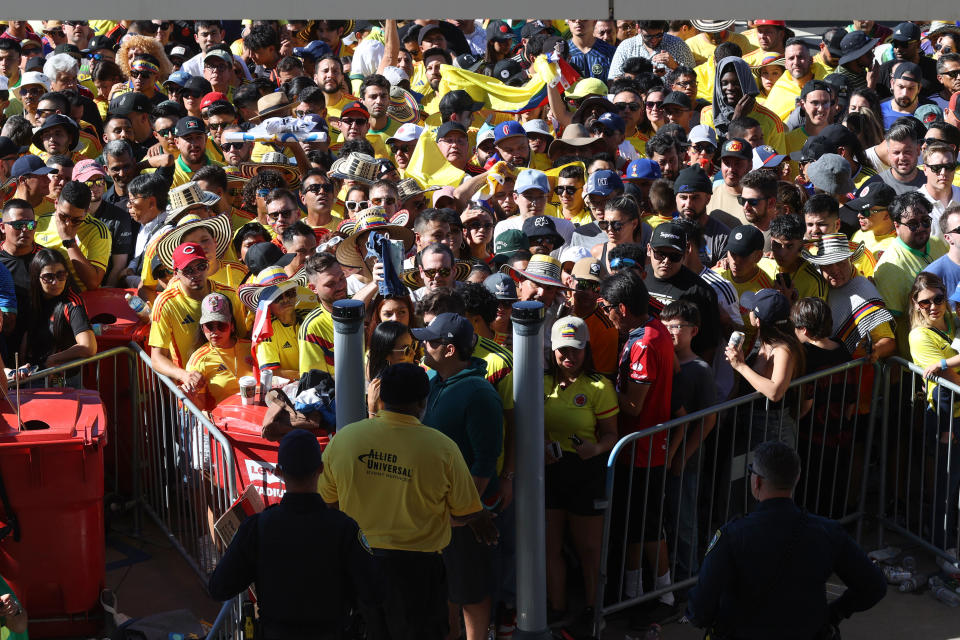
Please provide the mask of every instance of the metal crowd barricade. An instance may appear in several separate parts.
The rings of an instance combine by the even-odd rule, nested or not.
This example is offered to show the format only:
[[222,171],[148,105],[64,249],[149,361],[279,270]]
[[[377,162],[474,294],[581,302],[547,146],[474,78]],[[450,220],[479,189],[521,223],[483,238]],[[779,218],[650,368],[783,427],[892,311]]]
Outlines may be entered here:
[[[606,490],[600,572],[595,604],[594,637],[599,637],[605,616],[696,584],[698,564],[714,531],[734,516],[748,512],[754,501],[749,488],[750,452],[761,442],[777,438],[796,448],[803,464],[796,501],[811,512],[855,525],[859,539],[865,510],[868,463],[875,427],[876,409],[882,377],[880,368],[863,358],[795,379],[780,402],[774,403],[759,393],[752,393],[623,437],[610,452],[606,472]],[[673,584],[657,586],[652,577],[664,575],[669,569]],[[665,449],[667,465],[653,468],[654,456]]]
[[960,401],[960,387],[936,376],[932,381],[940,389],[934,389],[929,400],[927,385],[921,368],[898,357],[888,359],[885,372],[887,393],[884,397],[881,433],[881,458],[883,465],[879,512],[879,546],[883,546],[884,530],[890,530],[908,539],[951,563],[957,563],[957,545],[960,534],[960,494],[960,445],[942,434],[952,433],[953,415]]

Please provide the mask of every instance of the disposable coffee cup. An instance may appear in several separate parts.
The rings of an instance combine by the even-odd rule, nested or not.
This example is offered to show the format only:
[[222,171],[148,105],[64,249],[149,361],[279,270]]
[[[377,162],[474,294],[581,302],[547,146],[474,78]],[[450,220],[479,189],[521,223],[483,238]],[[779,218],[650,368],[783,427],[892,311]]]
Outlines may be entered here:
[[243,405],[251,405],[255,404],[256,381],[254,377],[250,376],[242,376],[238,382],[239,384],[241,400]]

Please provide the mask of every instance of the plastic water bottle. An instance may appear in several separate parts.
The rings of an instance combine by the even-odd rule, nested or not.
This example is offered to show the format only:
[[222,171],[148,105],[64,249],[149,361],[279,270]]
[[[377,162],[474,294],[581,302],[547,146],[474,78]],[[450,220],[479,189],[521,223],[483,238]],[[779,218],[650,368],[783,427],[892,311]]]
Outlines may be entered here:
[[912,593],[918,591],[926,581],[924,576],[914,575],[900,583],[898,588],[901,593]]
[[955,593],[945,585],[942,579],[937,576],[933,576],[929,580],[928,584],[930,588],[930,595],[952,608],[960,607],[960,596]]
[[150,316],[150,305],[138,296],[128,293],[124,295],[126,301],[130,307],[137,315],[140,319],[148,321]]
[[912,573],[899,566],[884,566],[882,570],[884,576],[889,584],[899,584],[913,576]]

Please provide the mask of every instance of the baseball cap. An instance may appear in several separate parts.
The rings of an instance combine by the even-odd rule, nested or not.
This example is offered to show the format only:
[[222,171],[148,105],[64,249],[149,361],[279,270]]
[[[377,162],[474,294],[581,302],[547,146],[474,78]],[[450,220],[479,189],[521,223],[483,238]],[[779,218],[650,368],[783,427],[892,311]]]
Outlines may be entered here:
[[888,207],[896,196],[896,191],[886,183],[879,182],[870,183],[863,185],[857,193],[856,198],[846,203],[846,206],[856,210],[866,210],[875,207]]
[[841,156],[834,153],[825,153],[807,166],[807,174],[814,187],[832,195],[849,193],[855,190],[851,177],[851,168],[849,162]]
[[521,28],[521,38],[528,39],[536,35],[545,31],[551,31],[551,27],[546,24],[541,20],[536,20],[525,23]]
[[733,228],[729,234],[727,248],[730,253],[736,255],[748,255],[756,251],[761,251],[765,244],[763,233],[756,227],[752,225],[746,224]]
[[892,80],[903,79],[921,84],[923,79],[921,68],[915,63],[907,61],[903,61],[898,63],[891,77]]
[[305,47],[294,47],[293,50],[294,55],[298,57],[308,57],[316,60],[331,53],[331,49],[326,43],[321,40],[313,40]]
[[449,121],[440,126],[437,130],[436,137],[438,140],[445,137],[450,133],[455,131],[462,133],[465,137],[467,134],[467,130],[465,126],[459,122]]
[[482,67],[485,62],[483,58],[474,55],[470,53],[465,53],[458,56],[454,59],[454,66],[472,72],[477,72]]
[[728,157],[736,157],[748,160],[752,162],[753,158],[751,146],[744,139],[738,138],[731,138],[724,143],[721,152],[721,158]]
[[565,347],[570,347],[580,350],[584,349],[589,342],[589,331],[583,319],[572,315],[561,318],[554,323],[551,330],[551,347],[555,350]]
[[465,350],[473,347],[475,339],[474,331],[472,323],[464,317],[455,313],[448,312],[437,315],[428,327],[411,329],[414,337],[422,342],[434,340],[441,340],[447,343],[455,345],[459,350]]
[[601,80],[597,78],[589,77],[579,80],[565,92],[565,97],[569,99],[575,100],[592,96],[607,96],[609,92],[607,85]]
[[351,101],[342,108],[341,116],[345,116],[351,113],[358,113],[369,119],[370,114],[368,110],[360,101]]
[[185,116],[177,121],[175,128],[174,135],[180,137],[195,133],[206,133],[206,129],[202,119],[192,116]]
[[210,49],[204,54],[203,59],[204,62],[212,58],[217,58],[232,65],[234,61],[233,55],[231,51],[225,48],[219,47],[215,47]]
[[516,60],[509,58],[497,62],[493,71],[493,77],[508,85],[515,86],[521,85],[526,81],[523,68]]
[[828,148],[833,150],[829,152],[834,152],[837,147],[845,147],[851,149],[860,143],[854,133],[841,124],[830,124],[821,131],[820,135],[824,140]]
[[271,242],[259,242],[249,247],[243,259],[244,263],[252,274],[256,275],[268,267],[276,264],[284,255],[283,250]]
[[185,59],[188,55],[188,51],[186,47],[180,44],[174,44],[167,52],[167,57],[172,60],[173,59],[178,58],[181,60]]
[[550,188],[548,178],[543,172],[532,169],[523,169],[517,177],[514,190],[518,193],[524,193],[529,190],[534,189],[540,190],[544,193],[550,193]]
[[824,154],[830,151],[837,150],[829,144],[823,137],[818,135],[808,138],[800,151],[791,152],[789,155],[792,160],[802,163],[811,163]]
[[754,21],[755,26],[774,26],[785,27],[786,25],[784,20],[780,20],[759,19]]
[[911,22],[900,22],[894,29],[891,40],[905,42],[917,40],[921,39],[921,30],[919,26]]
[[554,250],[564,243],[562,236],[558,233],[552,216],[544,215],[538,215],[524,219],[522,226],[522,231],[531,243],[536,238],[552,238],[554,242]]
[[753,150],[753,169],[768,167],[775,167],[780,165],[787,156],[785,155],[777,154],[776,150],[768,145],[760,145]]
[[810,93],[816,91],[825,91],[831,94],[831,96],[835,93],[832,85],[822,80],[817,79],[813,79],[805,83],[800,92],[800,98],[803,99]]
[[566,245],[561,248],[557,256],[562,265],[563,271],[574,268],[576,262],[585,258],[591,258],[592,255],[587,247],[578,245],[574,246]]
[[839,29],[829,29],[822,35],[822,41],[832,56],[838,58],[842,56],[841,42],[846,34],[845,30],[837,28]]
[[228,97],[222,92],[209,92],[202,97],[199,108],[204,109],[217,102],[225,102],[229,103]]
[[523,128],[528,135],[535,134],[546,136],[553,138],[553,134],[550,130],[546,121],[541,119],[534,119],[523,123]]
[[98,35],[90,39],[87,49],[82,50],[82,53],[89,54],[101,49],[106,49],[113,50],[117,44],[111,37],[104,35]]
[[393,135],[385,141],[389,145],[393,141],[408,142],[418,140],[422,134],[424,128],[412,123],[407,123],[400,126]]
[[596,282],[601,282],[602,267],[599,260],[590,256],[577,260],[572,269],[571,274],[574,278],[582,280],[588,280]]
[[491,20],[487,25],[485,33],[487,41],[500,40],[515,40],[514,33],[504,20]]
[[647,158],[639,158],[630,162],[622,179],[624,180],[641,179],[646,179],[655,180],[662,177],[662,172],[658,163]]
[[444,95],[439,104],[440,111],[448,111],[453,113],[457,113],[465,111],[478,111],[484,108],[485,104],[474,100],[466,90],[454,90]]
[[294,429],[283,436],[278,447],[278,458],[277,467],[284,473],[297,478],[305,478],[316,472],[322,465],[322,450],[315,436],[311,431],[304,429]]
[[200,325],[210,322],[216,321],[230,323],[232,320],[229,301],[223,294],[217,293],[211,293],[204,297],[201,304],[201,316],[199,322]]
[[744,291],[740,301],[741,305],[754,313],[761,322],[765,324],[783,322],[789,318],[791,306],[786,297],[775,289],[764,288],[757,291]]
[[414,403],[424,400],[429,394],[430,388],[428,376],[422,367],[412,363],[403,362],[387,367],[380,375],[380,396],[384,403],[391,405],[400,405]]
[[172,255],[172,262],[175,269],[181,270],[195,261],[200,260],[206,260],[207,258],[200,244],[192,242],[187,242],[179,245],[174,251]]
[[937,104],[925,104],[919,106],[914,113],[914,117],[919,120],[928,128],[932,123],[943,119],[943,111]]
[[106,177],[105,169],[95,160],[91,159],[84,159],[76,163],[72,175],[72,179],[76,181],[84,182],[95,176]]
[[690,165],[680,171],[674,183],[674,194],[687,193],[712,193],[712,184],[703,169],[695,165]]
[[584,190],[584,195],[591,195],[595,194],[606,197],[618,191],[622,191],[624,187],[623,183],[619,175],[612,171],[608,170],[600,170],[594,172],[588,176]]
[[672,91],[666,95],[663,100],[663,107],[671,105],[679,106],[688,110],[692,108],[691,102],[689,96],[679,91]]
[[713,128],[707,125],[696,125],[689,131],[688,140],[692,145],[701,142],[706,142],[710,144],[715,148],[718,146],[718,142],[716,132]]
[[686,252],[687,242],[686,233],[682,226],[671,222],[667,222],[658,225],[653,231],[650,241],[650,248],[670,248],[682,253]]
[[17,159],[12,166],[10,174],[10,179],[15,179],[23,176],[32,175],[46,175],[55,170],[51,167],[47,167],[43,160],[38,156],[32,154],[28,154]]
[[152,112],[152,104],[149,98],[144,94],[134,91],[128,91],[118,96],[112,100],[109,105],[108,112],[112,114],[123,115],[127,115],[134,112],[148,114]]
[[192,77],[190,73],[182,70],[178,70],[170,74],[167,79],[163,83],[164,86],[170,83],[175,84],[180,87],[183,87],[187,80],[188,80]]
[[20,148],[13,140],[5,136],[0,136],[0,158],[1,158],[15,154],[19,154]]
[[81,52],[79,48],[75,45],[67,43],[63,43],[56,46],[54,50],[54,55],[65,53],[69,55],[74,56],[79,58],[81,56]]
[[494,254],[501,255],[512,256],[519,250],[525,250],[529,248],[529,241],[523,232],[518,229],[509,229],[497,235],[494,241]]
[[617,131],[621,133],[625,133],[625,122],[621,116],[612,112],[605,112],[598,117],[591,124],[591,130],[598,124],[610,130]]
[[494,140],[496,144],[508,138],[519,136],[526,137],[526,132],[521,124],[513,119],[499,124],[494,127]]
[[423,42],[426,36],[431,34],[435,32],[439,32],[442,36],[442,31],[438,24],[432,24],[421,27],[418,36],[418,44],[423,45]]
[[516,284],[510,276],[500,272],[489,275],[483,282],[483,286],[499,300],[508,301],[514,301],[518,299]]
[[210,82],[204,78],[199,76],[192,76],[184,82],[183,87],[184,94],[185,93],[199,98],[211,92],[212,92],[212,86]]

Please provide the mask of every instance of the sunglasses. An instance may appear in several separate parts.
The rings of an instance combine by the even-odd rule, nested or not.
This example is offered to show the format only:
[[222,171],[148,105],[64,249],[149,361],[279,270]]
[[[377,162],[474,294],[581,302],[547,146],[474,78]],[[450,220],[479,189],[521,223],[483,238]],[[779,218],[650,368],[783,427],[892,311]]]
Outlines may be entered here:
[[12,227],[17,231],[21,231],[25,230],[32,231],[36,229],[37,225],[37,220],[19,220],[3,223]]
[[53,37],[61,38],[65,37],[65,33],[62,29],[56,28],[58,29],[53,29],[46,32]]
[[161,137],[173,137],[175,134],[175,127],[167,127],[158,130],[157,129],[155,133]]
[[939,75],[947,76],[952,79],[957,79],[960,75],[960,69],[957,69],[949,71],[945,71]]
[[341,118],[339,121],[349,127],[352,126],[362,126],[368,124],[368,119],[364,118]]
[[715,152],[715,147],[708,143],[703,142],[701,143],[697,143],[693,145],[694,151],[699,154],[703,154],[707,153],[712,154]]
[[180,273],[184,276],[190,278],[196,275],[202,275],[209,269],[209,262],[204,260],[202,261],[198,261],[180,270]]
[[63,282],[67,280],[68,275],[67,271],[58,271],[55,273],[45,273],[40,275],[39,277],[42,282],[46,284],[54,284],[58,282]]
[[293,217],[299,214],[299,209],[289,208],[291,209],[284,209],[274,212],[267,212],[266,215],[269,220],[277,220],[281,218],[286,218]]
[[134,70],[129,72],[130,78],[138,79],[145,78],[149,78],[154,74],[150,71],[138,70]]
[[472,222],[467,224],[463,227],[469,231],[484,230],[492,229],[495,225],[491,222]]
[[401,354],[401,356],[405,357],[412,354],[416,353],[417,347],[416,341],[413,343],[404,345],[401,347],[392,349],[393,352]]
[[565,186],[558,186],[554,188],[554,193],[559,196],[567,195],[569,196],[573,195],[581,189],[575,186],[563,185]]
[[208,129],[215,130],[220,130],[232,125],[232,122],[220,122],[216,123],[208,122],[207,125]]
[[656,110],[663,110],[663,101],[646,101],[645,104],[646,109],[651,111]]
[[164,31],[170,28],[170,27],[172,23],[168,21],[164,21],[166,22],[161,22],[160,24],[154,25],[156,31]]
[[87,216],[77,217],[73,217],[61,214],[57,214],[62,223],[66,224],[79,225],[83,223],[86,217]]
[[88,21],[63,21],[63,24],[69,26],[86,26],[88,25]]
[[738,205],[743,206],[748,204],[752,207],[756,207],[759,203],[765,200],[765,198],[745,198],[741,196],[737,196]]
[[541,246],[545,244],[551,247],[555,247],[555,239],[551,236],[539,236],[535,237],[529,238],[530,245],[536,245]]
[[683,258],[682,253],[664,252],[657,249],[653,249],[652,251],[654,259],[660,262],[667,260],[674,263],[680,262]]
[[619,232],[626,224],[626,222],[620,221],[602,220],[596,222],[597,226],[604,232],[611,230],[615,232]]
[[423,274],[428,278],[432,279],[438,276],[442,278],[449,277],[452,272],[452,269],[447,267],[440,267],[442,268],[422,269]]
[[38,96],[44,94],[44,88],[35,86],[29,86],[31,87],[24,88],[20,90],[21,96]]
[[618,111],[622,112],[626,111],[635,112],[639,111],[643,106],[641,103],[635,102],[619,102],[614,104]]
[[921,300],[920,299],[916,300],[917,306],[924,309],[928,309],[933,305],[939,306],[945,303],[946,297],[942,294],[936,294],[933,298],[929,298]]
[[98,179],[89,180],[84,182],[89,188],[96,187],[100,187],[105,186],[106,182],[103,178],[96,178]]
[[351,211],[357,211],[365,209],[369,207],[369,201],[365,200],[363,201],[347,201],[344,203],[347,209]]
[[391,145],[390,148],[394,154],[400,153],[411,154],[416,146],[415,144],[411,144],[407,145]]
[[48,116],[57,113],[57,109],[39,109],[38,107],[37,111],[37,115],[40,116]]
[[312,193],[318,195],[323,192],[332,194],[334,191],[334,186],[329,183],[314,183],[304,188],[303,191],[306,193]]
[[630,258],[617,257],[610,260],[610,269],[613,271],[617,271],[626,268],[633,268],[637,266],[637,262]]
[[652,34],[648,33],[642,34],[642,38],[645,43],[654,42],[662,39],[665,33],[661,32],[659,33],[654,33]]
[[929,164],[925,167],[935,174],[939,174],[942,172],[951,172],[955,171],[957,167],[956,163],[952,163],[948,164]]
[[875,213],[879,213],[887,209],[884,207],[878,207],[874,208],[869,208],[856,211],[859,217],[867,218],[871,217]]
[[228,143],[223,143],[220,147],[225,151],[238,151],[243,147],[245,143],[241,142],[232,142]]
[[908,228],[913,232],[917,231],[921,228],[927,229],[931,228],[932,224],[932,219],[928,217],[917,220],[911,220],[910,222],[902,223],[904,222],[897,223]]
[[600,283],[592,280],[580,279],[576,279],[576,291],[587,291],[594,292],[599,291]]
[[377,206],[391,206],[397,204],[397,199],[393,197],[384,197],[382,198],[371,198],[370,201],[372,205]]
[[212,321],[206,323],[202,325],[203,329],[209,332],[214,333],[222,333],[228,331],[230,327],[229,323],[224,322],[220,321]]

